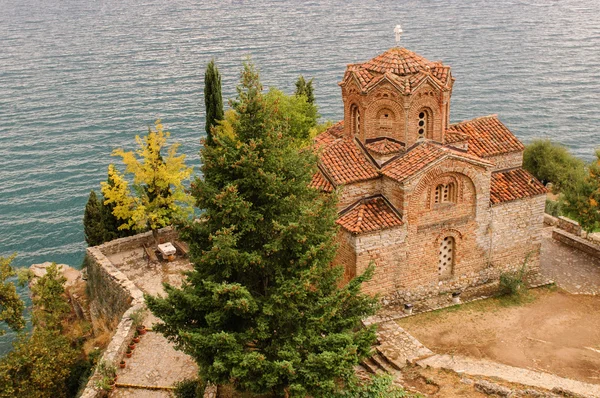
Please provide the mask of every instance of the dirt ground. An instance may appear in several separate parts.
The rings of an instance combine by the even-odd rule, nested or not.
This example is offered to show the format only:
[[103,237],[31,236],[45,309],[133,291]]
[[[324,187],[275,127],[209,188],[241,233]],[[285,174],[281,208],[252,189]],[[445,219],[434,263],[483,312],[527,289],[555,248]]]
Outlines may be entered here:
[[590,383],[600,384],[600,296],[571,295],[558,289],[540,288],[529,292],[530,298],[517,305],[505,298],[488,299],[402,319],[397,323],[436,353],[457,354],[478,358],[485,358],[505,364],[549,373]]

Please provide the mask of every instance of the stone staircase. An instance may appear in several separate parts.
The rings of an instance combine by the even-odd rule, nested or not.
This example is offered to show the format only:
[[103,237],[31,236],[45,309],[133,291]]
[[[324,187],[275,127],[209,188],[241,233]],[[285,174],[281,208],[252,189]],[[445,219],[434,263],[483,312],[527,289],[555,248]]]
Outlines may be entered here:
[[378,326],[377,337],[378,343],[374,348],[374,355],[364,360],[361,364],[367,371],[373,374],[389,374],[393,377],[395,384],[399,383],[402,377],[401,372],[404,367],[417,361],[434,355],[435,354],[424,346],[417,340],[405,331],[394,321],[381,322]]

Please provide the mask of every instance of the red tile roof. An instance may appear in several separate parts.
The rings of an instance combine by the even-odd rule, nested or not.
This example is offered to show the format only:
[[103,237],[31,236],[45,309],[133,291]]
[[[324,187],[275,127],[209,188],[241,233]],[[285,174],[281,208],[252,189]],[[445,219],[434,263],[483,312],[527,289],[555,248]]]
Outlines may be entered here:
[[362,64],[354,64],[348,65],[342,84],[350,78],[350,76],[354,76],[363,90],[367,91],[385,78],[397,85],[402,89],[409,92],[428,76],[438,85],[443,88],[448,88],[451,81],[450,67],[444,65],[440,62],[432,62],[417,54],[404,48],[395,47]]
[[337,139],[343,136],[344,121],[343,120],[328,128],[327,130],[321,133],[315,137],[314,141],[317,148],[328,145]]
[[314,174],[312,178],[312,180],[309,186],[322,191],[325,192],[329,193],[333,191],[334,187],[332,183],[326,178],[320,170]]
[[492,205],[500,203],[533,196],[541,195],[547,192],[545,187],[534,177],[524,169],[518,168],[512,170],[496,172],[492,174],[490,194],[490,201]]
[[368,150],[381,155],[386,155],[396,153],[404,149],[404,144],[392,139],[386,138],[382,138],[384,139],[375,140],[367,143],[365,146]]
[[446,133],[447,138],[452,139],[454,134],[459,133],[465,134],[469,136],[469,143],[468,152],[483,158],[518,151],[524,151],[524,146],[495,115],[491,115],[459,123],[450,126]]
[[385,163],[382,166],[381,172],[385,175],[395,180],[400,182],[410,177],[426,167],[428,165],[447,156],[451,156],[456,157],[487,166],[492,164],[483,159],[465,152],[457,150],[429,141],[425,141],[415,145],[404,154]]
[[365,155],[351,139],[340,139],[336,140],[324,148],[320,156],[320,164],[335,185],[345,184],[373,179],[378,177],[379,173],[376,167]]
[[398,213],[388,201],[381,196],[376,196],[360,200],[341,212],[340,216],[336,222],[342,227],[353,234],[357,234],[391,228],[402,225],[403,223]]

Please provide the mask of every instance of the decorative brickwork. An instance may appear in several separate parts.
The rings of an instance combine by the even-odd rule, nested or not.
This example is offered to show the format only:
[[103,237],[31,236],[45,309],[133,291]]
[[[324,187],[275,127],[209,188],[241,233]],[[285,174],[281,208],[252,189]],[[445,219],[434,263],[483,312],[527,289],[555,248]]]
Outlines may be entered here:
[[454,80],[447,66],[429,61],[406,49],[394,48],[364,63],[349,65],[340,85],[345,113],[344,120],[316,138],[323,175],[316,175],[312,186],[328,192],[327,181],[340,193],[338,251],[335,263],[344,266],[346,280],[364,272],[371,263],[376,267],[373,279],[364,286],[365,292],[380,294],[386,303],[438,303],[450,298],[451,292],[462,291],[464,296],[476,297],[496,289],[501,273],[519,270],[527,259],[528,272],[536,274],[538,266],[546,188],[521,168],[524,146],[494,114],[449,126],[450,97]]

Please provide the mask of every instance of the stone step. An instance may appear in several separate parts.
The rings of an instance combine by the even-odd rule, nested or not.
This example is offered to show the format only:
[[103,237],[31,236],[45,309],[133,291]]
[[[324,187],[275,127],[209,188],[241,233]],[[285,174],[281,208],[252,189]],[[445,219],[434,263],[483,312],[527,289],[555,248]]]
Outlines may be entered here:
[[379,368],[389,374],[394,374],[397,370],[394,365],[391,364],[384,356],[379,353],[377,353],[370,358],[376,363]]
[[381,369],[374,360],[370,357],[365,359],[360,364],[370,373],[374,374],[378,374],[383,373]]
[[376,350],[379,355],[385,358],[385,359],[393,368],[397,370],[401,370],[408,365],[405,357],[401,356],[398,352],[391,347],[385,344],[376,347]]

